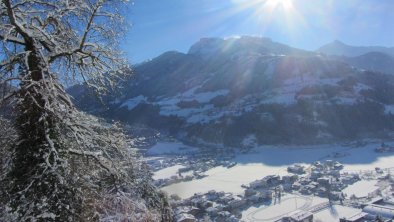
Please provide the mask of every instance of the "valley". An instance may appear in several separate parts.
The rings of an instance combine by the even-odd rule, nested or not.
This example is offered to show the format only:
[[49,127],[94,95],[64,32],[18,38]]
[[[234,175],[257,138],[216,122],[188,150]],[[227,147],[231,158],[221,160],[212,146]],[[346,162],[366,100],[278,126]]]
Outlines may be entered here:
[[[377,148],[381,148],[381,141],[375,140],[366,140],[349,143],[301,146],[281,145],[255,147],[246,152],[234,151],[229,159],[223,163],[221,155],[212,155],[209,161],[205,158],[206,162],[216,162],[218,166],[214,164],[205,171],[194,167],[199,163],[195,159],[198,155],[196,151],[185,145],[184,151],[188,148],[190,152],[166,152],[165,155],[148,155],[150,159],[154,157],[163,162],[162,157],[175,165],[169,165],[155,172],[153,178],[161,180],[169,179],[169,184],[161,187],[170,197],[175,205],[184,206],[198,206],[187,202],[200,199],[205,203],[210,196],[221,195],[228,196],[230,201],[239,199],[240,204],[237,208],[225,207],[237,220],[248,221],[276,221],[297,210],[311,210],[320,206],[324,206],[316,212],[315,217],[324,219],[321,221],[337,221],[341,215],[350,216],[361,212],[360,204],[365,203],[382,194],[389,195],[392,184],[381,182],[384,175],[390,175],[393,168],[394,155],[390,152],[379,152]],[[314,193],[314,187],[306,188],[306,184],[300,181],[303,191],[296,188],[286,188],[286,182],[280,186],[283,191],[278,198],[274,190],[270,191],[272,196],[257,201],[247,196],[247,189],[262,178],[273,176],[279,176],[284,179],[295,174],[303,178],[313,171],[316,161],[323,163],[327,161],[337,161],[344,165],[340,172],[343,181],[351,175],[357,175],[361,178],[350,182],[346,182],[345,189],[340,188],[339,192],[346,198],[329,200],[325,193]],[[193,178],[186,181],[181,180],[185,177],[183,169],[192,169],[191,172],[186,171],[186,177],[195,173],[194,168],[199,172],[202,178]],[[305,167],[305,174],[289,173],[289,166],[300,166]],[[214,209],[201,208],[206,209],[205,213],[215,219],[221,208],[214,204],[213,208],[217,209],[215,214],[211,214]],[[336,209],[341,212],[339,216],[325,211],[323,209],[329,208],[331,202]],[[174,147],[170,149],[179,151],[180,143],[165,143],[166,147]],[[390,147],[394,145],[394,141],[384,143],[384,146]],[[179,155],[183,156],[188,158],[180,160]],[[189,166],[189,158],[194,160]],[[266,190],[262,188],[261,192],[266,192],[271,189]],[[149,162],[156,167],[157,163]],[[346,208],[339,202],[345,203]],[[229,162],[234,164],[225,166]]]

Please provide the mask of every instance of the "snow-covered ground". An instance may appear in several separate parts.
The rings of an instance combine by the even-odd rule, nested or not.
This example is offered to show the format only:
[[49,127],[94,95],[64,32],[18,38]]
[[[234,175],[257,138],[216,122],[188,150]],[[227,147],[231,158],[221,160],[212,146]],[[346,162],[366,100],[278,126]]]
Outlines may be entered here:
[[[360,147],[354,148],[338,145],[293,146],[266,146],[255,148],[253,152],[246,154],[241,154],[235,157],[234,161],[238,163],[235,167],[230,168],[216,167],[206,172],[207,177],[195,180],[173,184],[162,188],[165,191],[170,194],[176,194],[183,198],[187,198],[198,192],[204,193],[212,190],[230,192],[235,194],[239,194],[243,193],[242,184],[248,184],[253,181],[272,174],[284,175],[288,166],[298,163],[301,164],[308,164],[318,160],[330,159],[334,159],[344,163],[346,171],[357,172],[367,170],[374,170],[375,167],[386,168],[394,167],[394,153],[378,153],[374,152],[374,148],[380,146],[380,143],[376,142]],[[334,156],[341,156],[341,158],[334,158]],[[389,146],[394,144],[386,143]]]
[[174,166],[162,169],[155,172],[154,171],[153,179],[156,180],[170,178],[173,176],[179,175],[178,174],[178,170],[184,167],[183,165],[174,165]]
[[158,142],[157,144],[150,148],[147,152],[148,155],[156,155],[175,154],[184,154],[193,153],[198,151],[198,148],[193,147],[185,145],[181,143],[177,142]]
[[343,193],[347,195],[348,198],[352,196],[353,195],[358,198],[367,197],[368,195],[369,194],[375,192],[380,188],[377,186],[376,185],[378,181],[376,180],[372,180],[366,181],[368,180],[361,180],[363,181],[359,181],[349,186],[343,190]]
[[334,205],[322,211],[318,212],[314,214],[314,221],[319,222],[338,222],[340,218],[338,217],[350,217],[361,212],[361,209],[352,208],[344,206],[338,205]]
[[311,207],[321,204],[326,203],[327,199],[316,197],[312,197],[293,195],[289,194],[285,196],[278,202],[273,202],[269,205],[253,206],[249,208],[242,212],[242,220],[246,222],[263,221],[274,221],[281,218],[286,215],[296,210],[305,210]]
[[128,110],[131,110],[138,106],[139,104],[147,101],[147,98],[144,96],[140,95],[140,96],[135,97],[127,100],[119,106],[121,107],[119,108],[123,107],[127,107]]

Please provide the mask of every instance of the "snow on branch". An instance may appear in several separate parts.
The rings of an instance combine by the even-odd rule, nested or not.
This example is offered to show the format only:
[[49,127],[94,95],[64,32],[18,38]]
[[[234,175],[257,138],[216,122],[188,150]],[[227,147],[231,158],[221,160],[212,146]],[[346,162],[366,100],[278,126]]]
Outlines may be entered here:
[[2,52],[6,52],[1,58],[1,64],[7,64],[7,68],[3,68],[0,72],[0,77],[21,66],[23,62],[23,56],[27,57],[26,48],[30,43],[44,59],[48,64],[48,70],[59,78],[65,78],[89,81],[89,85],[98,91],[105,92],[105,88],[112,85],[113,78],[119,78],[119,74],[113,75],[108,73],[128,67],[118,46],[118,37],[126,30],[127,26],[120,12],[125,0],[79,0],[69,1],[49,0],[43,1],[33,0],[2,0],[0,10],[0,39],[3,43]]

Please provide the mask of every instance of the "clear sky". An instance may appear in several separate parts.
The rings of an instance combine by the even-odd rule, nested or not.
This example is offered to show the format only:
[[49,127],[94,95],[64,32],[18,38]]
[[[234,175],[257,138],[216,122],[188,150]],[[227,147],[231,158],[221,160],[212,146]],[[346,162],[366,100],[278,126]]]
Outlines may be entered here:
[[371,45],[394,46],[394,0],[134,0],[133,4],[127,11],[126,19],[131,23],[131,27],[122,46],[132,63],[137,63],[157,56],[166,51],[173,50],[186,52],[191,45],[203,37],[227,37],[243,35],[251,35],[268,37],[275,41],[287,44],[296,47],[310,50],[314,50],[322,45],[337,39],[352,45]]

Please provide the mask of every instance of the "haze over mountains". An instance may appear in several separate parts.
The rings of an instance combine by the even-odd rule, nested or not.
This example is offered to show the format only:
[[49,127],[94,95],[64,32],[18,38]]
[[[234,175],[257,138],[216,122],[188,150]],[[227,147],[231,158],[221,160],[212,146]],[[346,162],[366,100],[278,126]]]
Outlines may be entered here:
[[104,98],[104,105],[93,99],[83,86],[74,86],[69,90],[80,108],[108,118],[122,121],[131,124],[142,124],[166,132],[183,140],[195,143],[213,143],[231,146],[247,145],[253,143],[261,144],[290,143],[294,144],[317,143],[371,137],[386,138],[394,129],[394,59],[394,49],[381,47],[352,47],[337,41],[322,47],[315,52],[298,49],[264,38],[244,36],[240,38],[221,39],[217,38],[205,38],[194,44],[187,53],[167,52],[147,62],[137,65],[132,76],[118,93]]
[[324,54],[331,55],[341,56],[354,57],[359,56],[372,52],[378,52],[386,54],[392,56],[394,56],[394,47],[371,46],[354,46],[348,45],[338,40],[336,40],[323,46],[318,49],[317,52],[326,53]]
[[387,73],[393,73],[394,67],[394,47],[368,46],[351,46],[337,40],[321,47],[316,51],[330,56],[337,56],[344,61],[358,68],[369,70],[377,71]]

